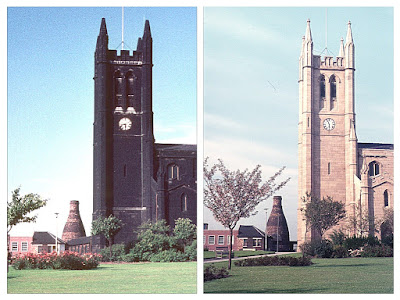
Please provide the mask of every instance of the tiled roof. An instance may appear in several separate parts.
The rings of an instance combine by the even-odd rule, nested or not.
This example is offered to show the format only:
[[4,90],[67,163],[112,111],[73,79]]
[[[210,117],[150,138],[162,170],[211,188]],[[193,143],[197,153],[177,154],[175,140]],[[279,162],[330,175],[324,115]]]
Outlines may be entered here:
[[[55,240],[56,236],[48,232],[37,232],[35,231],[33,235],[33,239],[32,244],[56,244]],[[65,242],[59,238],[56,239],[58,239],[58,243],[63,244],[65,244]]]
[[81,237],[69,240],[69,241],[66,243],[70,246],[86,244],[89,244],[91,239],[91,237],[89,236],[85,237]]
[[265,237],[265,234],[259,229],[254,226],[250,225],[240,225],[238,235],[239,238],[244,237],[257,237],[261,238]]
[[390,144],[372,143],[358,143],[358,148],[363,149],[379,149],[394,150],[394,144]]

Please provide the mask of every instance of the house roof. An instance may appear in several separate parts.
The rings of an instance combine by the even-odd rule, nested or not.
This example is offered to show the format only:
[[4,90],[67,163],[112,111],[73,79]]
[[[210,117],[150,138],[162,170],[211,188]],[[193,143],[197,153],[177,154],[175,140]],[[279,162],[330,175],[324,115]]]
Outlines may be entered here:
[[249,237],[254,238],[264,238],[266,234],[256,227],[251,225],[240,225],[238,235],[239,238]]
[[[32,242],[32,244],[55,244],[55,235],[52,234],[48,232],[37,232],[35,231],[33,235]],[[57,237],[58,243],[62,244],[66,244],[65,243],[62,239],[58,238]]]
[[69,240],[67,243],[69,246],[82,245],[86,244],[90,244],[91,238],[91,236],[86,236],[88,237],[81,237]]
[[155,146],[157,153],[160,157],[164,157],[187,156],[192,156],[196,155],[197,151],[197,145],[189,144],[162,144],[156,143]]
[[358,148],[363,149],[379,149],[394,150],[394,144],[390,144],[372,143],[358,143]]

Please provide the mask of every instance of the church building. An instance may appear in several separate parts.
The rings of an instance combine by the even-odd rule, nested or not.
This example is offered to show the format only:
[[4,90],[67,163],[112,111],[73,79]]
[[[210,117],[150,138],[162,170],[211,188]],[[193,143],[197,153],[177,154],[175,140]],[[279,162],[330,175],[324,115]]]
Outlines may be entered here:
[[[196,161],[197,149],[196,145],[178,144],[163,144],[155,143],[153,128],[152,92],[153,44],[149,21],[146,20],[142,37],[138,39],[136,51],[121,50],[119,56],[116,50],[108,49],[108,36],[104,17],[101,22],[95,53],[95,66],[94,83],[95,87],[94,130],[94,140],[93,147],[94,159],[93,182],[93,220],[113,214],[123,222],[122,228],[115,238],[114,243],[126,243],[135,239],[134,231],[140,224],[165,219],[172,228],[177,218],[189,218],[196,224],[197,199],[196,184]],[[98,237],[94,237],[93,244],[103,247],[105,241]]]
[[[393,208],[394,191],[393,184],[393,162],[394,144],[364,143],[358,142],[356,131],[355,98],[355,50],[350,21],[348,24],[346,40],[340,40],[339,55],[335,58],[329,56],[323,57],[313,54],[313,43],[310,25],[310,19],[307,23],[306,33],[302,41],[301,54],[299,60],[299,104],[298,145],[298,245],[317,237],[315,233],[307,230],[303,212],[304,204],[302,200],[307,192],[320,198],[330,196],[336,201],[344,202],[347,216],[339,225],[332,229],[341,230],[349,235],[370,234],[376,234],[374,228],[378,229],[377,237],[381,238],[384,233],[380,226],[386,210]],[[370,219],[366,229],[361,227],[364,218]]]

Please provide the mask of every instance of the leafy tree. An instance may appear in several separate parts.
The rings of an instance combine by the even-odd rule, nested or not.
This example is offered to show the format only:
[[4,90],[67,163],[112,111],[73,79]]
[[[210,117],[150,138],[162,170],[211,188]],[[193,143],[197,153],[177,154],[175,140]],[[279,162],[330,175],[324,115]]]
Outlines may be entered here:
[[[24,223],[35,222],[37,218],[37,215],[28,215],[32,212],[46,205],[48,199],[43,199],[37,194],[31,193],[20,197],[20,187],[12,191],[12,200],[7,202],[7,235],[8,237],[12,228],[19,223]],[[7,239],[8,254],[10,257],[9,246],[9,239]],[[7,271],[8,269],[8,263],[7,265]]]
[[98,217],[96,220],[92,221],[92,225],[91,234],[94,235],[98,235],[100,234],[104,236],[107,240],[109,244],[110,252],[110,257],[112,257],[112,250],[113,240],[114,236],[118,233],[122,226],[122,221],[116,217],[112,215],[107,216],[109,217]]
[[346,216],[346,212],[344,208],[344,204],[342,202],[334,201],[332,197],[328,196],[321,199],[308,193],[301,200],[306,204],[302,210],[306,220],[306,228],[309,229],[315,230],[319,237],[323,237],[324,233],[329,229],[336,225]]
[[175,242],[179,249],[183,251],[184,253],[186,247],[191,245],[196,238],[196,225],[191,223],[191,220],[187,218],[178,218],[175,222],[175,226],[173,232],[173,234],[175,238]]
[[30,213],[46,205],[48,199],[43,199],[37,194],[30,193],[22,197],[20,195],[20,188],[16,188],[12,193],[12,197],[11,201],[7,202],[7,233],[8,235],[12,228],[19,223],[30,222],[35,222],[37,218],[37,215],[29,216]]
[[355,236],[361,237],[369,234],[371,230],[375,233],[377,231],[376,226],[377,223],[374,217],[370,216],[368,209],[368,207],[364,206],[362,207],[359,202],[356,202],[355,207],[355,214],[348,217],[349,222],[348,223],[349,230],[354,232]]
[[168,226],[165,220],[161,220],[154,223],[144,223],[138,227],[138,232],[137,241],[134,247],[131,251],[139,260],[150,260],[152,255],[170,249],[173,244],[171,237],[169,236],[170,230],[169,224]]
[[[288,182],[290,178],[278,184],[275,183],[276,179],[282,172],[284,168],[282,168],[264,183],[261,176],[261,165],[257,165],[252,171],[244,170],[230,171],[219,158],[218,163],[209,168],[207,163],[209,158],[205,158],[203,169],[204,179],[204,205],[211,210],[215,219],[230,230],[231,242],[232,240],[233,230],[241,218],[246,218],[256,214],[254,211],[257,205],[271,196]],[[231,269],[231,264],[232,242],[229,248],[229,262],[228,269]]]

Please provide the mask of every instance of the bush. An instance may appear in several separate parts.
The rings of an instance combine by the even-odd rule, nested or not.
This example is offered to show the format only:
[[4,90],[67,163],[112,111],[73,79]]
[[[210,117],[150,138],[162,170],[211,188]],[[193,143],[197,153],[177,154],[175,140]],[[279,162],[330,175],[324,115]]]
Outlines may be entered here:
[[333,252],[333,247],[332,243],[328,240],[324,239],[320,240],[317,240],[309,242],[304,243],[301,247],[302,252],[306,255],[314,257],[323,258],[329,258],[332,256]]
[[333,252],[332,257],[335,258],[345,258],[349,256],[348,250],[343,246],[341,245],[334,245],[333,248]]
[[383,245],[369,245],[365,246],[361,252],[360,251],[361,257],[393,257],[393,248],[389,246],[385,245],[381,244]]
[[345,232],[344,234],[340,229],[339,231],[335,230],[334,230],[332,234],[329,235],[329,237],[333,245],[336,246],[334,245],[342,246],[346,238]]
[[214,264],[210,264],[212,265],[205,267],[204,272],[204,281],[208,281],[216,279],[225,278],[229,276],[229,273],[226,268],[222,267],[223,268],[217,268]]
[[189,219],[184,219],[180,218],[176,220],[175,227],[172,234],[170,234],[170,228],[163,219],[153,224],[146,223],[141,225],[139,229],[137,241],[133,248],[129,252],[129,253],[123,256],[123,261],[180,261],[195,260],[197,256],[196,227]]
[[308,266],[312,264],[311,259],[306,256],[302,257],[282,256],[262,256],[264,257],[250,258],[236,261],[233,263],[237,266]]
[[113,261],[123,261],[126,254],[129,253],[130,248],[129,245],[121,244],[116,244],[112,245],[112,254],[110,258],[110,247],[107,247],[100,250],[100,254],[102,257],[102,261],[108,261],[106,262]]
[[360,237],[352,236],[354,237],[349,237],[344,240],[343,245],[347,250],[353,249],[359,249],[367,245],[372,245],[370,246],[378,245],[380,244],[379,239],[373,236],[364,237]]
[[182,252],[175,249],[169,249],[158,253],[154,254],[150,257],[150,261],[155,262],[178,262],[185,261],[187,260],[187,256]]
[[26,269],[59,269],[82,270],[86,270],[96,268],[99,264],[101,257],[100,255],[88,253],[89,254],[80,255],[74,252],[65,251],[59,255],[55,252],[51,253],[39,254],[30,253],[23,255],[19,255],[13,258],[12,262],[12,266],[17,270]]

